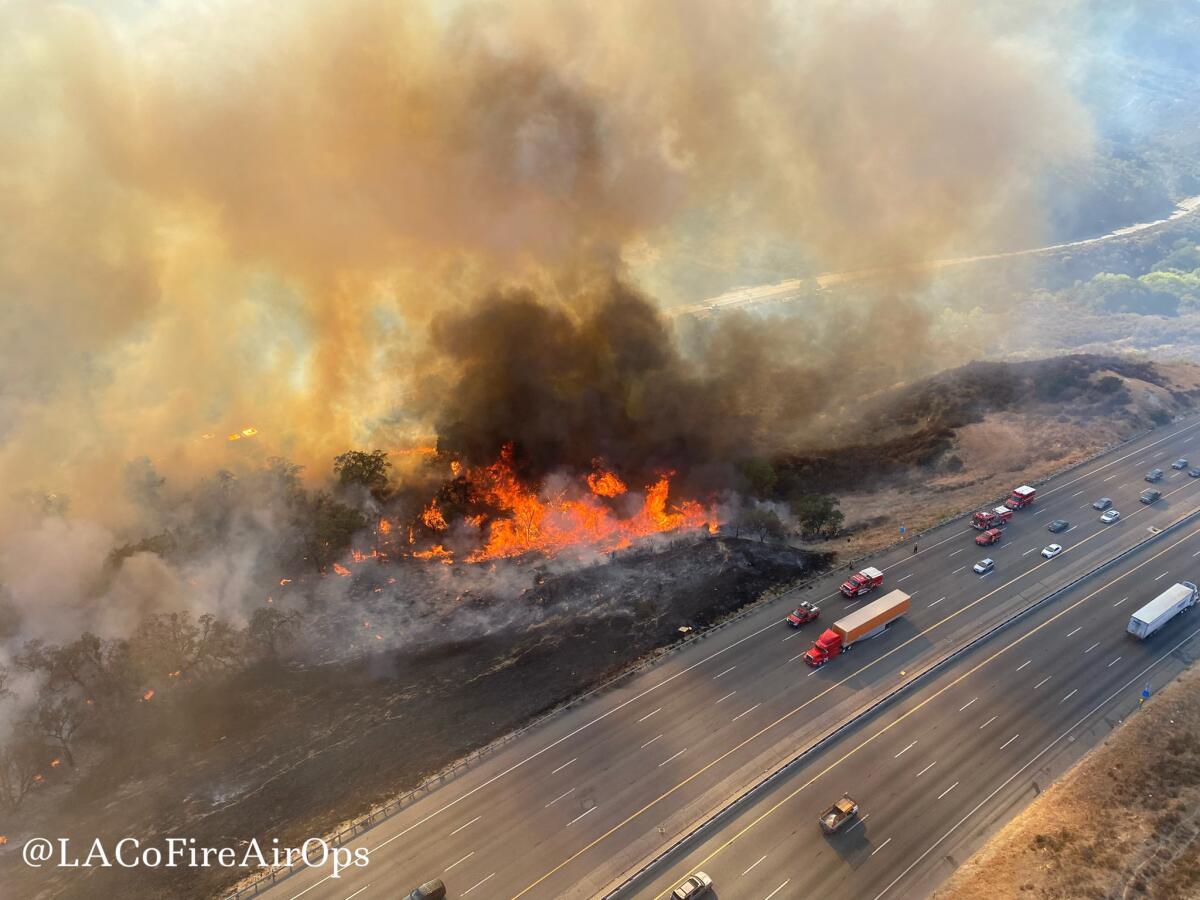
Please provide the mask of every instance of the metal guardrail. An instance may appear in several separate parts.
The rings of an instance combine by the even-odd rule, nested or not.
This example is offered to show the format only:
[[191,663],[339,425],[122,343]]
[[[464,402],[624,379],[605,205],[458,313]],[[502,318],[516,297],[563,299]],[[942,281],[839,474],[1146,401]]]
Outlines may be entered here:
[[[535,728],[592,698],[609,691],[664,660],[717,634],[769,604],[799,590],[806,590],[829,573],[827,569],[809,578],[803,579],[783,589],[769,590],[713,625],[653,652],[600,684],[564,702],[520,727],[469,753],[425,779],[421,784],[363,815],[325,838],[332,845],[337,846],[361,834],[404,809],[469,769],[475,763],[491,756]],[[257,895],[306,865],[301,862],[270,869],[223,896],[225,900],[236,900]],[[907,537],[859,555],[838,566],[852,569],[863,561],[887,552],[971,514],[975,507],[947,517]],[[1158,429],[1152,427],[1105,447],[1090,456],[1055,471],[1031,484],[1041,485],[1140,439]],[[1178,416],[1171,424],[1181,421]]]
[[936,672],[1084,581],[1200,516],[1199,506],[1162,529],[1116,555],[1102,562],[997,623],[926,667],[882,696],[857,710],[835,727],[713,812],[705,816],[648,861],[641,865],[617,885],[603,894],[604,900],[612,900],[664,860],[707,830],[718,820],[735,810],[810,756]]

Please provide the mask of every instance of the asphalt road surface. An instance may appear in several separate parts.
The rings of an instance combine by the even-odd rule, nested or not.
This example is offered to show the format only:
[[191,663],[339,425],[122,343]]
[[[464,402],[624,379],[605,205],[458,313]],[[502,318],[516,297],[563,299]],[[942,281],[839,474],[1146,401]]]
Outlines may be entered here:
[[[370,865],[330,879],[328,869],[307,869],[282,880],[266,893],[287,900],[398,898],[428,878],[443,877],[452,897],[592,897],[712,811],[917,671],[1011,614],[1200,506],[1200,481],[1168,467],[1180,455],[1200,462],[1200,420],[1191,419],[1161,429],[1040,487],[1034,507],[1017,512],[1000,545],[977,549],[973,531],[961,520],[921,536],[918,553],[906,543],[869,561],[885,572],[885,585],[865,601],[897,586],[913,596],[911,612],[888,631],[814,671],[801,657],[827,623],[855,605],[836,592],[847,571],[832,574],[808,589],[757,609],[706,640],[698,641],[630,680],[545,722],[350,843],[370,850]],[[882,807],[873,807],[857,841],[893,840],[871,860],[881,863],[926,834],[915,828],[879,837],[886,816]],[[807,871],[818,848],[807,807],[803,816],[789,815],[786,832],[804,827],[787,852]],[[801,598],[821,603],[821,620],[796,631],[781,620]],[[1163,499],[1149,507],[1137,502],[1147,468],[1164,468]],[[790,877],[779,859],[751,871],[752,892],[724,896],[768,896],[753,879],[780,872],[777,884]],[[1090,503],[1101,496],[1111,497],[1123,516],[1116,525],[1102,525]],[[996,560],[995,571],[980,578],[970,567],[986,555]],[[805,797],[816,808],[836,800],[828,788]],[[1070,530],[1052,536],[1044,525],[1057,517],[1070,521]],[[1065,546],[1062,555],[1047,561],[1038,552],[1051,541]],[[1065,727],[1080,688],[1051,723]],[[880,764],[891,755],[869,747],[858,754]],[[719,854],[711,867],[730,877]],[[787,885],[776,897],[802,896]],[[729,859],[747,855],[743,845]]]
[[[1084,582],[960,658],[940,677],[843,735],[712,829],[703,840],[672,856],[624,897],[663,897],[692,870],[705,870],[714,880],[716,898],[907,898],[927,895],[989,836],[1127,716],[1136,714],[1142,689],[1155,690],[1184,668],[1200,648],[1200,616],[1189,610],[1144,642],[1124,632],[1131,613],[1179,580],[1197,581],[1200,573],[1200,522],[1195,520]],[[841,833],[826,838],[816,823],[821,812],[847,791],[860,804],[860,818]]]

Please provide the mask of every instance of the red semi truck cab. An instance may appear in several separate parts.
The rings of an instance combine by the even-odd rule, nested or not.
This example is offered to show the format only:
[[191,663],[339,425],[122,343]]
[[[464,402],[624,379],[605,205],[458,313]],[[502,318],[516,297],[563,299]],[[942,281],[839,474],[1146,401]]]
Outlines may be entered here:
[[997,543],[1001,540],[1003,532],[998,528],[993,528],[983,532],[975,537],[975,543],[980,546],[988,546]]
[[805,655],[805,661],[809,666],[818,667],[849,649],[859,640],[864,640],[882,633],[885,629],[909,609],[910,596],[901,590],[893,590],[884,596],[857,609],[849,615],[833,623],[831,627],[822,633]]
[[1036,494],[1036,489],[1027,485],[1023,485],[1014,489],[1008,500],[1005,502],[1005,506],[1013,510],[1023,508],[1029,505],[1034,501]]
[[883,573],[878,569],[871,567],[867,567],[847,579],[840,587],[841,593],[847,597],[856,597],[867,593],[883,583]]

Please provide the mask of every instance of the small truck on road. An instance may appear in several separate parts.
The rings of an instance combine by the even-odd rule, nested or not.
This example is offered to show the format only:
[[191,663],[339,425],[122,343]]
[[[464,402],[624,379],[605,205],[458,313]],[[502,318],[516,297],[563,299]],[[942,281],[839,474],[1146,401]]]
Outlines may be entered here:
[[971,524],[973,528],[980,531],[996,528],[1004,528],[1012,518],[1013,510],[1005,506],[998,506],[993,509],[975,512],[972,517]]
[[1036,496],[1036,489],[1027,485],[1023,485],[1014,489],[1004,505],[1011,510],[1015,510],[1023,508],[1032,504]]
[[998,543],[1003,536],[1003,532],[998,528],[993,528],[983,532],[975,537],[975,543],[980,546],[987,546]]
[[875,567],[868,567],[849,577],[839,588],[843,595],[849,598],[860,596],[869,592],[883,583],[883,573]]
[[786,617],[785,621],[790,625],[796,628],[801,627],[809,622],[816,620],[819,616],[820,611],[819,607],[807,601],[800,603],[796,609]]
[[839,831],[858,816],[859,808],[858,804],[847,794],[840,799],[822,814],[819,820],[822,831],[826,834],[833,834]]
[[850,649],[854,643],[882,634],[894,621],[909,610],[911,596],[900,590],[894,590],[884,596],[857,609],[853,612],[832,624],[830,628],[823,632],[811,648],[805,653],[805,662],[812,667],[820,667],[833,658]]
[[1157,632],[1176,616],[1197,603],[1198,586],[1190,582],[1179,582],[1167,589],[1152,601],[1133,613],[1127,626],[1127,632],[1140,639],[1145,639]]

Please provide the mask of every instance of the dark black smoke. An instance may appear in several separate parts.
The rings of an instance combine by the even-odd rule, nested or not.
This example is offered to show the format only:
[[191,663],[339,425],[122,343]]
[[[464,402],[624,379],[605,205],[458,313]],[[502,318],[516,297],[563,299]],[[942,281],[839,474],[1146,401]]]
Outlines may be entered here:
[[504,442],[512,442],[524,474],[538,478],[560,468],[588,470],[596,457],[634,481],[673,469],[684,479],[718,485],[727,478],[733,463],[777,443],[779,425],[809,420],[826,400],[826,377],[765,337],[771,323],[731,315],[700,336],[697,356],[684,355],[668,323],[647,298],[619,280],[612,280],[581,301],[556,306],[525,290],[494,293],[469,311],[440,321],[433,327],[431,344],[440,383],[426,394],[437,404],[428,411],[437,423],[440,448],[476,464],[491,462]]

